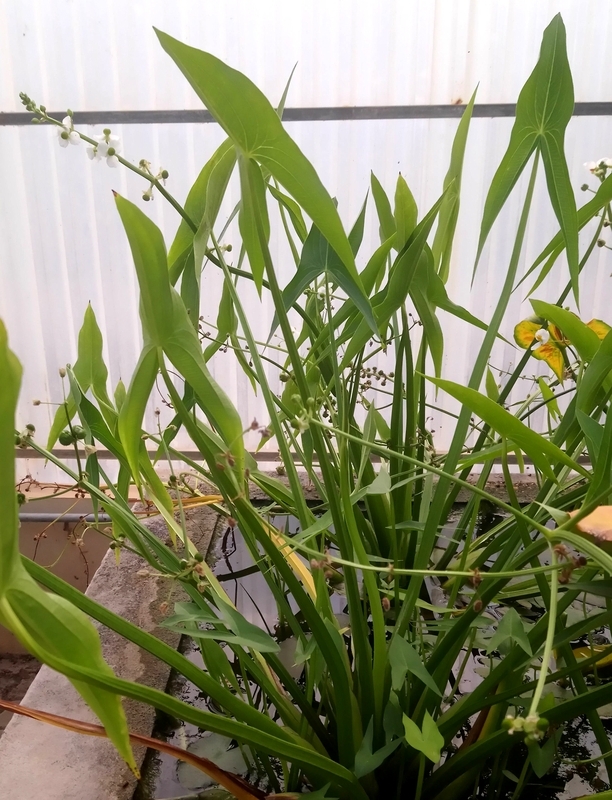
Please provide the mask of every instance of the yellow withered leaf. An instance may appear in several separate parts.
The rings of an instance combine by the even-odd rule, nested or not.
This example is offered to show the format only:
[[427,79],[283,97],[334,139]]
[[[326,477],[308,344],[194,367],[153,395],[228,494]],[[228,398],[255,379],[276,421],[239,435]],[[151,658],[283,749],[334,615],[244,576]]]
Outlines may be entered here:
[[[573,648],[572,652],[577,659],[581,660],[590,658],[599,652],[604,652],[608,649],[609,645],[598,645],[596,644],[591,647],[586,646],[582,647]],[[608,654],[597,661],[595,665],[598,669],[608,669],[612,667],[612,654]],[[584,668],[585,672],[593,673],[594,665]]]
[[545,361],[553,371],[561,383],[563,381],[564,367],[564,361],[562,352],[557,345],[550,342],[542,345],[532,351],[533,358]]
[[[565,343],[562,333],[555,325],[548,328],[548,339],[532,349],[531,354],[536,359],[545,361],[556,375],[560,382],[563,382],[564,364],[563,354],[559,346]],[[527,319],[517,324],[514,329],[514,338],[517,344],[524,349],[531,347],[536,339],[536,334],[543,329],[539,322]]]
[[[590,514],[577,522],[575,526],[577,531],[592,537],[601,546],[608,544],[612,544],[612,506],[608,505],[602,505],[597,508]],[[572,517],[576,515],[579,511],[570,511],[568,516]]]
[[517,344],[524,349],[528,348],[533,344],[536,332],[542,328],[541,324],[530,320],[523,320],[514,327],[514,338]]
[[310,571],[291,547],[290,543],[283,539],[279,531],[274,526],[264,522],[266,530],[270,538],[278,549],[283,554],[293,570],[304,586],[314,601],[316,601],[316,589],[312,575]]
[[611,326],[601,320],[597,319],[592,319],[587,325],[598,337],[599,339],[603,340],[611,329]]

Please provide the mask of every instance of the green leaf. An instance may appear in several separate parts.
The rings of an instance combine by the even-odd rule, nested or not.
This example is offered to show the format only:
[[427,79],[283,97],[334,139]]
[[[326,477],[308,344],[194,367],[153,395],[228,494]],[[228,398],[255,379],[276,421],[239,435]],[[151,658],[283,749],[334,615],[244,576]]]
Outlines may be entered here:
[[279,190],[270,183],[267,188],[274,198],[278,201],[279,205],[283,206],[289,214],[295,230],[301,242],[304,243],[308,234],[307,228],[303,218],[302,212],[298,204],[290,197]]
[[207,416],[210,422],[223,439],[226,449],[230,451],[236,461],[236,468],[239,473],[242,469],[245,455],[243,439],[243,426],[238,412],[226,394],[213,379],[205,363],[197,333],[191,324],[188,314],[177,292],[172,288],[173,314],[173,331],[165,340],[163,346],[164,353],[194,391],[199,405]]
[[196,284],[198,288],[197,299],[192,312],[196,319],[199,315],[199,288],[202,265],[206,256],[210,236],[218,216],[223,199],[236,162],[236,152],[231,143],[227,143],[227,149],[221,153],[219,159],[213,164],[209,174],[206,189],[206,201],[198,228],[193,238],[193,260]]
[[[318,229],[313,225],[303,247],[301,258],[296,273],[283,291],[283,301],[286,311],[291,308],[305,289],[315,281],[318,276],[326,272],[345,291],[353,305],[363,316],[370,329],[377,330],[376,323],[370,304],[364,292],[361,283],[357,284],[350,273]],[[272,333],[277,325],[273,323]]]
[[604,433],[604,429],[597,421],[577,407],[576,410],[576,418],[584,434],[590,459],[593,464],[596,464],[598,460]]
[[133,374],[118,420],[118,435],[122,445],[134,479],[137,485],[141,483],[139,466],[142,441],[142,423],[145,411],[159,368],[159,360],[157,348],[151,344],[145,344]]
[[[423,327],[425,341],[430,351],[436,376],[439,377],[441,373],[444,347],[442,329],[435,312],[435,307],[430,303],[428,298],[421,288],[419,280],[415,279],[412,284],[410,294],[420,321]],[[433,269],[433,262],[431,258],[431,252],[424,251],[421,256],[421,262],[430,260]]]
[[230,289],[227,284],[227,277],[224,281],[221,298],[219,305],[216,325],[217,325],[216,334],[213,341],[208,346],[204,352],[204,359],[207,363],[215,352],[216,353],[229,337],[236,333],[237,327],[237,319],[232,300]]
[[[78,338],[77,359],[73,367],[74,373],[84,392],[92,388],[95,396],[101,404],[106,418],[114,422],[116,416],[107,392],[107,385],[108,372],[103,359],[103,340],[92,306],[88,304]],[[59,435],[68,426],[68,420],[72,420],[76,412],[76,408],[73,397],[69,394],[66,403],[59,406],[53,420],[47,442],[47,450],[53,449]]]
[[[103,658],[99,637],[95,628],[83,613],[62,598],[45,592],[36,584],[23,567],[19,551],[19,529],[17,499],[15,489],[14,448],[15,414],[21,379],[21,366],[9,348],[6,330],[0,320],[0,443],[0,586],[0,623],[10,630],[29,651],[45,664],[55,655],[94,670],[99,677],[115,676]],[[74,680],[73,684],[100,719],[110,738],[133,771],[138,772],[131,749],[127,724],[119,696]]]
[[562,728],[554,732],[541,747],[538,743],[533,743],[528,749],[528,754],[529,760],[534,772],[538,778],[543,778],[555,762],[558,756],[558,744],[564,732]]
[[376,769],[383,764],[386,759],[394,752],[401,743],[399,738],[389,742],[375,752],[373,752],[373,727],[372,720],[370,720],[360,747],[355,756],[355,764],[353,770],[357,778],[361,778],[371,773]]
[[71,393],[74,398],[83,427],[98,441],[106,448],[122,463],[127,467],[128,464],[123,448],[119,440],[112,433],[100,412],[95,406],[83,393],[72,370],[68,369],[67,373],[70,381]]
[[9,582],[19,560],[18,515],[14,461],[15,457],[15,416],[22,374],[22,367],[15,355],[9,348],[7,331],[0,319],[0,384],[3,388],[0,392],[0,507],[2,511],[0,515],[0,591]]
[[[604,427],[597,425],[599,430],[596,434],[591,426],[588,433],[593,436],[591,449],[595,457],[593,474],[583,503],[588,504],[607,490],[611,490],[612,464],[612,413],[608,410]],[[585,414],[577,409],[577,416],[582,427],[584,423]],[[606,504],[607,500],[602,500],[601,505]]]
[[[7,587],[0,602],[0,622],[10,629],[22,644],[42,662],[47,663],[53,656],[68,660],[76,667],[82,666],[95,671],[100,678],[114,677],[113,670],[104,662],[98,633],[86,616],[63,598],[47,593],[40,589],[22,568]],[[127,722],[119,696],[75,679],[70,679],[74,686],[101,721],[107,733],[121,756],[137,775],[138,771],[131,749]]]
[[389,474],[385,467],[381,465],[380,469],[376,475],[375,479],[371,482],[367,488],[366,494],[385,494],[391,491],[391,479]]
[[[375,286],[380,284],[383,276],[387,259],[394,242],[394,237],[392,237],[377,248],[360,274],[361,281],[367,296],[370,296]],[[348,319],[356,316],[355,305],[349,297],[333,317],[332,324],[335,331]],[[315,350],[320,346],[326,344],[329,338],[329,333],[326,327],[311,348]]]
[[440,733],[436,724],[429,712],[425,711],[422,732],[416,723],[405,714],[403,716],[404,731],[406,740],[410,746],[422,753],[426,758],[434,763],[439,763],[441,756],[441,751],[444,746],[444,739]]
[[287,190],[313,221],[336,252],[354,278],[358,282],[352,251],[333,202],[313,167],[285,130],[275,110],[259,89],[245,76],[210,54],[188,46],[160,31],[155,30],[163,48],[172,58],[216,120],[221,125],[244,156],[255,159]]
[[122,380],[120,379],[117,384],[114,394],[114,398],[116,407],[119,413],[125,400],[126,396],[126,389],[124,384]]
[[589,415],[594,407],[601,392],[602,387],[607,389],[610,382],[610,373],[612,369],[612,331],[607,334],[590,362],[583,375],[577,390],[577,408]]
[[[379,231],[381,243],[383,243],[396,234],[396,222],[392,211],[390,202],[382,186],[372,171],[371,171],[371,188],[379,221]],[[402,248],[399,246],[395,248],[399,251]]]
[[413,675],[438,696],[442,696],[442,693],[417,652],[408,642],[399,635],[395,635],[392,640],[389,649],[388,655],[392,678],[392,688],[397,691],[403,687],[408,673]]
[[140,306],[142,323],[148,338],[156,345],[160,345],[172,332],[172,303],[165,245],[160,229],[141,211],[132,203],[115,193],[115,201],[130,245],[139,283],[141,301]]
[[532,430],[502,407],[473,389],[441,379],[429,378],[429,380],[468,407],[495,430],[519,446],[532,460],[539,470],[549,478],[554,479],[554,474],[550,465],[563,464],[588,477],[588,472],[548,439]]
[[394,216],[396,227],[396,247],[399,251],[403,248],[416,226],[418,213],[416,202],[403,176],[400,173],[396,184]]
[[182,300],[170,283],[162,234],[152,221],[131,203],[117,195],[116,200],[133,253],[141,294],[141,308],[145,345],[119,418],[119,434],[135,479],[138,474],[137,464],[141,456],[141,427],[144,410],[150,394],[160,362],[159,351],[161,347],[180,374],[193,389],[200,405],[234,457],[238,471],[242,469],[244,459],[243,430],[239,415],[227,396],[214,381],[206,366],[197,333]]
[[251,643],[246,645],[260,652],[270,652],[275,653],[280,651],[280,647],[278,643],[262,629],[251,623],[247,620],[237,610],[227,603],[222,602],[220,598],[216,599],[221,617],[227,626],[238,637]]
[[427,245],[427,239],[440,208],[444,194],[435,203],[427,214],[415,228],[406,244],[400,250],[390,272],[388,285],[379,302],[375,304],[375,311],[378,323],[381,328],[386,325],[391,316],[404,302],[410,290],[413,279],[419,266],[422,254]]
[[112,408],[107,392],[108,371],[103,360],[103,340],[92,306],[88,304],[84,317],[83,324],[79,334],[78,345],[78,358],[73,369],[81,385],[91,386],[96,397],[100,401]]
[[602,579],[604,580],[584,581],[571,582],[571,586],[572,590],[583,592],[603,597],[612,599],[612,580],[608,579]]
[[474,326],[486,331],[488,328],[487,324],[472,314],[466,309],[452,301],[449,297],[445,286],[440,275],[436,273],[432,259],[427,258],[427,276],[426,274],[427,285],[426,292],[428,300],[435,306]]
[[[250,648],[262,653],[266,652],[273,653],[279,652],[280,648],[277,642],[268,635],[265,631],[249,622],[238,612],[228,604],[221,602],[217,597],[219,617],[210,609],[206,609],[192,603],[177,603],[175,607],[176,613],[162,622],[164,627],[181,632],[198,639],[209,639],[226,641],[246,648]],[[201,623],[217,625],[223,624],[226,629],[202,629],[198,627]]]
[[[212,226],[216,218],[224,191],[220,191],[223,184],[227,185],[236,159],[235,149],[231,140],[227,139],[218,148],[202,169],[189,192],[184,205],[185,211],[199,229],[204,219]],[[192,246],[194,238],[194,231],[183,218],[168,253],[168,262],[170,266],[171,278],[171,283],[175,284],[180,275],[177,262],[182,256],[183,260]],[[215,177],[214,189],[209,196],[209,186],[213,172]]]
[[477,90],[475,90],[460,120],[454,139],[451,154],[450,165],[444,180],[443,188],[449,190],[445,197],[440,210],[437,227],[432,246],[435,270],[444,285],[447,281],[450,269],[450,262],[455,231],[459,212],[461,180],[466,143]]
[[486,378],[486,391],[488,398],[497,403],[499,398],[499,388],[490,367],[487,367]]
[[543,377],[538,377],[538,384],[544,401],[546,401],[546,409],[551,418],[558,420],[560,417],[560,411],[555,394]]
[[368,195],[366,194],[361,210],[355,222],[348,235],[348,239],[354,256],[356,256],[361,246],[363,238]]
[[239,227],[242,239],[251,268],[254,281],[260,296],[264,277],[266,260],[264,249],[268,245],[270,230],[266,199],[266,189],[260,167],[253,159],[240,155],[238,160],[241,186],[241,199],[239,217]]
[[522,620],[514,608],[508,608],[499,623],[495,633],[488,642],[487,654],[495,651],[499,651],[501,646],[510,641],[518,645],[530,656],[532,655],[532,649],[526,632],[524,628]]
[[[562,231],[559,231],[543,250],[518,284],[519,285],[546,259],[546,263],[542,269],[536,281],[527,294],[532,294],[544,280],[552,268],[558,257],[565,248],[565,242]],[[580,208],[577,213],[579,231],[583,229],[585,225],[593,219],[612,199],[612,175],[609,175],[599,186],[593,198]]]
[[578,225],[575,201],[563,152],[565,130],[573,111],[573,86],[566,52],[565,29],[560,15],[556,15],[544,32],[539,59],[518,98],[515,121],[508,148],[494,177],[486,199],[476,260],[477,265],[484,245],[492,226],[533,152],[538,148],[542,155],[551,203],[560,225],[567,248],[569,268],[575,295],[578,291]]
[[[412,285],[426,242],[442,201],[442,196],[427,214],[415,228],[408,241],[400,251],[391,269],[387,286],[375,296],[373,303],[379,334],[384,337],[391,316],[404,304]],[[358,324],[355,332],[351,332],[351,340],[342,359],[341,369],[346,367],[367,342],[370,337],[370,330],[365,320]]]

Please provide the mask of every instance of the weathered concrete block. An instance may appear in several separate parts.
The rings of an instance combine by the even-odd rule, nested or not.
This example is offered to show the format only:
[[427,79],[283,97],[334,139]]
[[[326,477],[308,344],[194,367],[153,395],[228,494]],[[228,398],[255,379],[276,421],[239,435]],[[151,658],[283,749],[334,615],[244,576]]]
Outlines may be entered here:
[[[134,793],[135,779],[108,741],[72,733],[15,715],[8,725],[0,742],[0,799],[5,800],[30,800],[43,797],[47,800],[128,800]],[[168,598],[169,584],[167,579],[137,576],[144,564],[141,557],[123,551],[118,567],[113,552],[108,551],[86,594],[111,610],[176,647],[180,637],[158,626],[163,616],[159,606]],[[119,676],[163,690],[168,682],[169,667],[103,626],[98,625],[105,657]],[[43,666],[22,701],[22,705],[85,721],[98,721],[65,677]],[[188,513],[189,534],[202,553],[207,552],[217,515],[208,509],[196,509]],[[127,700],[125,704],[130,731],[150,735],[153,727],[155,710]],[[162,540],[168,541],[167,527],[161,518],[153,518],[146,523]],[[136,757],[140,763],[144,757],[145,747],[137,748]]]

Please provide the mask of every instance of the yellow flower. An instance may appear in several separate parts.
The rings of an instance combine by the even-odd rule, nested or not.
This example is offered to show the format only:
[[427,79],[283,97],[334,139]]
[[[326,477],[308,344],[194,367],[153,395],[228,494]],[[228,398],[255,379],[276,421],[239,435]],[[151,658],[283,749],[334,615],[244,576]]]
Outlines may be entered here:
[[[545,329],[542,322],[538,320],[528,319],[517,324],[514,330],[514,339],[519,346],[524,349],[531,349],[531,353],[534,358],[545,361],[553,371],[561,383],[563,379],[565,366],[563,353],[563,349],[571,343],[557,326],[550,324]],[[597,335],[599,339],[603,340],[611,328],[607,323],[597,319],[593,319],[586,325]]]

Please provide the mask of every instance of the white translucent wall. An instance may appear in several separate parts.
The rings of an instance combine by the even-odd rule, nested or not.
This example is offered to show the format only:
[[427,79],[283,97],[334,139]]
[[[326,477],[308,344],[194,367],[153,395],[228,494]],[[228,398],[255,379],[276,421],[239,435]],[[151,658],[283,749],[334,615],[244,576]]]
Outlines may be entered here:
[[[295,61],[298,65],[287,104],[291,107],[438,104],[466,101],[479,80],[479,103],[513,102],[535,62],[543,28],[558,10],[564,15],[578,102],[611,100],[609,67],[605,59],[611,37],[607,1],[555,2],[424,0],[420,2],[160,2],[104,3],[0,0],[0,110],[18,112],[21,89],[50,108],[82,110],[132,110],[200,108],[197,98],[157,43],[151,25],[214,53],[251,76],[275,102]],[[112,199],[111,188],[141,204],[171,241],[179,217],[159,196],[150,204],[141,203],[142,182],[133,174],[88,161],[83,147],[60,149],[50,128],[34,126],[0,126],[0,312],[25,371],[18,424],[33,422],[44,440],[54,410],[50,405],[32,406],[32,400],[58,402],[63,398],[57,367],[76,358],[76,338],[87,303],[91,302],[103,332],[111,385],[130,376],[140,349],[137,288],[129,251]],[[392,196],[398,171],[405,176],[423,213],[439,196],[457,120],[401,120],[287,123],[288,130],[315,165],[348,227],[361,209],[372,169]],[[512,118],[473,119],[466,157],[461,212],[448,288],[451,298],[487,321],[499,295],[510,255],[525,183],[520,183],[493,230],[473,287],[469,286],[485,192],[508,141]],[[112,125],[123,140],[124,154],[136,164],[142,157],[169,170],[168,190],[182,201],[199,169],[223,138],[213,124]],[[576,117],[567,130],[567,158],[580,205],[589,197],[578,190],[583,181],[595,184],[582,162],[612,153],[612,117]],[[612,320],[609,250],[597,248],[581,283],[581,316]],[[444,376],[466,383],[481,333],[441,311],[446,341]],[[268,420],[265,409],[228,353],[215,358],[212,371],[238,406],[244,422]],[[557,229],[542,179],[538,185],[521,264],[524,271]],[[266,338],[271,318],[270,305],[245,288],[244,299],[257,336]],[[213,265],[204,274],[202,316],[214,322],[221,283]],[[566,280],[562,259],[536,296],[554,302]],[[284,245],[274,236],[272,246],[283,285],[295,269]],[[511,337],[513,323],[532,312],[519,289],[510,305],[506,335]],[[522,352],[500,342],[491,364],[508,370]],[[371,205],[359,264],[377,245],[377,226]],[[447,446],[451,427],[439,413],[433,423],[438,448]],[[23,459],[22,471],[51,478],[38,461]],[[227,215],[239,198],[233,183],[221,216]],[[164,407],[159,396],[150,403],[146,425],[154,428],[154,407]],[[445,410],[455,406],[441,394],[435,402]],[[81,128],[90,135],[104,126]],[[237,244],[235,230],[225,240]]]

